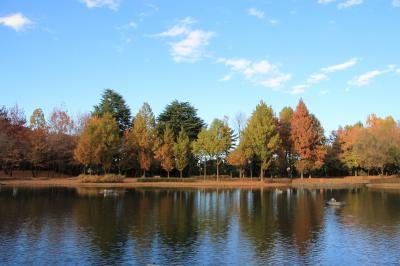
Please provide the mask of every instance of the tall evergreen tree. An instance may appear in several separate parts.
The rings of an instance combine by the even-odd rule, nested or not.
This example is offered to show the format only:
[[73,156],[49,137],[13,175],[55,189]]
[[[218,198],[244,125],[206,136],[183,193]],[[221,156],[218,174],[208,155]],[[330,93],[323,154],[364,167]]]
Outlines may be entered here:
[[94,106],[94,110],[92,113],[92,115],[100,117],[106,113],[110,113],[115,120],[117,121],[119,129],[120,136],[122,136],[124,131],[131,126],[131,112],[124,99],[120,94],[110,89],[106,89],[102,95],[101,101],[99,105]]
[[197,110],[190,103],[186,102],[180,102],[176,100],[166,106],[165,110],[157,117],[159,134],[165,130],[167,124],[169,124],[173,130],[175,139],[176,139],[182,127],[187,133],[191,142],[192,141],[195,140],[203,127],[205,125],[202,119],[197,116]]

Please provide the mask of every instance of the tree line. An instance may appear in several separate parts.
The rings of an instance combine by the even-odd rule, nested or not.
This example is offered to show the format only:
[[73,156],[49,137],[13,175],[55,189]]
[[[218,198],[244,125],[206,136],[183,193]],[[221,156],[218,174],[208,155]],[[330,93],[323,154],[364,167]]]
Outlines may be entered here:
[[268,177],[341,176],[345,175],[396,174],[400,173],[400,126],[393,117],[380,118],[375,115],[369,115],[364,126],[361,122],[340,128],[332,132],[328,139],[319,121],[314,114],[310,113],[302,99],[294,109],[285,106],[277,116],[272,107],[261,101],[248,119],[241,112],[234,118],[235,130],[231,127],[228,118],[214,119],[209,126],[198,116],[196,109],[188,102],[172,101],[156,118],[149,104],[145,103],[133,117],[123,97],[115,91],[108,89],[103,92],[100,103],[96,105],[90,114],[81,115],[74,119],[62,108],[54,109],[47,121],[41,108],[34,110],[28,122],[22,109],[16,105],[10,108],[0,107],[0,168],[11,177],[15,169],[32,171],[34,177],[45,171],[49,173],[76,175],[80,173],[91,174],[119,173],[129,176],[200,176],[215,176],[218,180],[221,175],[241,178],[257,176],[261,179]]

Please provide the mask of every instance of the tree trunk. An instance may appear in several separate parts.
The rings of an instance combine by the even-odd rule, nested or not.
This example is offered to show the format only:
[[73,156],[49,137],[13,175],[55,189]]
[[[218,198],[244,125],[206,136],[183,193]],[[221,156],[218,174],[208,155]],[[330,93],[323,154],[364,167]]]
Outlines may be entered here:
[[303,179],[304,175],[303,171],[301,171],[301,179]]
[[207,161],[208,160],[204,159],[204,182],[206,180],[207,166]]
[[180,170],[180,178],[183,178],[183,170]]
[[219,180],[219,162],[217,158],[216,162],[216,166],[217,176],[217,183]]
[[145,178],[146,176],[146,171],[147,170],[143,169],[143,176],[141,177]]
[[250,163],[250,171],[251,181],[253,178],[252,165],[252,163]]
[[170,178],[170,171],[167,171],[167,177]]
[[263,181],[264,173],[264,169],[265,168],[261,167],[260,172],[260,177],[261,181]]

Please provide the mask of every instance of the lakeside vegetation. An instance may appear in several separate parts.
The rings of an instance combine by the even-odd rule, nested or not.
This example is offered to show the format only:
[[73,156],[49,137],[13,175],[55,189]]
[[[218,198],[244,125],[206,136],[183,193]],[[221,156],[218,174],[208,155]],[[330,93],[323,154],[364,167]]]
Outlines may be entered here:
[[[30,170],[33,177],[41,176],[44,171],[61,174],[90,176],[94,180],[95,176],[104,175],[116,177],[120,181],[120,175],[150,177],[155,176],[178,177],[215,175],[217,182],[221,175],[233,177],[258,177],[262,180],[266,177],[342,176],[349,175],[394,175],[400,173],[400,126],[393,117],[380,118],[373,114],[368,117],[365,125],[360,122],[340,128],[326,137],[324,130],[316,116],[309,111],[301,98],[295,110],[290,107],[284,107],[278,115],[265,103],[261,101],[247,120],[244,114],[238,114],[234,119],[234,129],[230,124],[228,118],[216,119],[207,126],[190,103],[174,101],[166,106],[162,113],[155,117],[149,104],[145,103],[133,118],[123,96],[110,89],[104,91],[101,101],[90,114],[81,115],[74,119],[63,109],[55,108],[47,121],[42,110],[38,107],[27,122],[24,112],[18,105],[10,108],[0,107],[0,167],[7,175],[12,176],[14,170]],[[96,177],[100,180],[104,177]]]

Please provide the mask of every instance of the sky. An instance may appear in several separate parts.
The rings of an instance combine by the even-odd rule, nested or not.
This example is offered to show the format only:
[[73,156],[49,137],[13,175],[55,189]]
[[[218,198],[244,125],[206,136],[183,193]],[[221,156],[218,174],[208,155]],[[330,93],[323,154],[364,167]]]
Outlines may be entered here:
[[365,120],[368,114],[374,113],[383,117],[391,115],[400,120],[400,0],[224,0],[183,1],[123,0],[0,0],[0,105],[11,106],[17,104],[23,108],[28,117],[36,107],[41,107],[48,116],[55,106],[65,108],[72,115],[91,111],[98,102],[104,89],[111,88],[122,94],[134,115],[144,102],[148,102],[157,116],[172,100],[187,101],[197,108],[200,116],[209,124],[213,119],[227,116],[233,119],[239,111],[249,116],[261,100],[272,106],[276,114],[285,106],[295,107],[301,97],[311,111],[315,114],[328,133],[340,126]]

